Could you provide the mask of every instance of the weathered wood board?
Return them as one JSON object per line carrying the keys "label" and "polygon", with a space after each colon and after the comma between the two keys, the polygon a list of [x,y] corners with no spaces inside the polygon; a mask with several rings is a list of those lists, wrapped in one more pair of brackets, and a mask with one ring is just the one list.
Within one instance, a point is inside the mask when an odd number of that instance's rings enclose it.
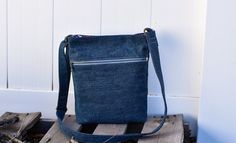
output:
{"label": "weathered wood board", "polygon": [[[68,136],[63,135],[63,134],[59,128],[58,123],[59,122],[55,122],[54,124],[47,133],[42,139],[40,142],[41,143],[66,143],[70,141],[70,138],[66,137]],[[78,130],[79,131],[81,126],[80,125],[76,123],[76,119],[75,116],[74,116],[69,115],[65,116],[64,122],[70,127],[74,130]]]}
{"label": "weathered wood board", "polygon": [[[143,139],[139,139],[138,143],[183,143],[184,134],[183,121],[183,116],[181,115],[172,115],[167,118],[166,122],[161,130],[155,135],[151,137]],[[72,139],[65,136],[60,130],[58,126],[58,123],[56,122],[47,133],[40,142],[41,143],[79,143]],[[127,131],[128,124],[98,124],[94,129],[92,134],[101,135],[109,134],[113,135],[117,135],[126,133]],[[161,119],[160,117],[150,117],[147,122],[143,125],[142,132],[143,133],[153,130],[154,128],[158,126]],[[64,120],[65,123],[73,129],[78,131],[82,129],[84,125],[80,125],[76,123],[74,115],[67,115]]]}
{"label": "weathered wood board", "polygon": [[[166,122],[160,131],[155,135],[149,138],[141,139],[140,139],[138,143],[182,143],[183,141],[184,136],[183,119],[182,115],[176,115],[172,116],[168,116]],[[150,118],[144,125],[142,132],[143,133],[152,131],[153,129],[159,125],[160,118]]]}
{"label": "weathered wood board", "polygon": [[41,114],[40,112],[30,113],[18,113],[6,112],[0,117],[0,121],[7,121],[8,119],[12,119],[17,118],[17,120],[13,120],[16,122],[14,123],[9,123],[8,125],[2,126],[0,128],[0,133],[8,135],[16,138],[21,139],[24,134],[26,134],[27,130],[28,130],[34,126],[36,122],[38,122],[41,116]]}
{"label": "weathered wood board", "polygon": [[100,135],[105,135],[109,134],[111,135],[124,134],[126,130],[127,126],[126,124],[99,124],[94,131],[93,134]]}

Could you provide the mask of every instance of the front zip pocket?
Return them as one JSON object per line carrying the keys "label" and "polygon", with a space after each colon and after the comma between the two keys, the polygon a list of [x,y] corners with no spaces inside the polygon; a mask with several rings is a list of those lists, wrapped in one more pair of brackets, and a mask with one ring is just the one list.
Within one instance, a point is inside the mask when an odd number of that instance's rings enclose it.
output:
{"label": "front zip pocket", "polygon": [[136,58],[120,59],[116,59],[102,60],[98,60],[82,61],[71,61],[71,64],[74,65],[94,65],[109,64],[115,64],[128,63],[143,62],[144,62],[148,61],[148,57],[144,58]]}
{"label": "front zip pocket", "polygon": [[[125,58],[90,60],[84,60],[74,59],[70,61],[72,65],[72,73],[74,88],[75,101],[75,106],[77,118],[77,122],[82,124],[93,123],[118,123],[141,122],[145,122],[147,115],[147,92],[148,62],[148,58],[144,57],[140,58]],[[107,116],[100,116],[105,115]]]}

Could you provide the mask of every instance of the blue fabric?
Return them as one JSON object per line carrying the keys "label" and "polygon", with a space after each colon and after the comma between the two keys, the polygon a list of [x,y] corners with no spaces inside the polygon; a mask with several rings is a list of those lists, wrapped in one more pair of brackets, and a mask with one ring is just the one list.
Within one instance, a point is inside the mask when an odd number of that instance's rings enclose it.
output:
{"label": "blue fabric", "polygon": [[129,59],[140,58],[148,59],[148,49],[146,40],[144,34],[137,34],[135,35],[102,36],[73,36],[68,39],[69,46],[68,51],[69,59],[71,63],[74,87],[75,99],[75,109],[77,122],[81,124],[92,123],[118,123],[141,122],[145,122],[147,117],[147,83],[148,61],[110,64],[80,65],[73,64],[73,62],[88,61]]}
{"label": "blue fabric", "polygon": [[[77,140],[84,142],[98,143],[107,142],[116,142],[148,136],[158,131],[164,124],[167,113],[167,108],[165,96],[165,91],[163,78],[161,70],[160,60],[157,41],[155,33],[152,29],[147,28],[144,33],[132,35],[104,36],[69,36],[61,43],[59,51],[59,79],[60,83],[59,90],[59,96],[57,110],[58,121],[61,128],[67,135],[72,136]],[[148,59],[149,55],[150,51],[153,61],[155,70],[160,82],[165,108],[164,117],[159,126],[150,133],[138,134],[129,134],[112,136],[108,135],[92,135],[74,131],[67,127],[62,121],[65,115],[71,69],[72,70],[75,92],[75,109],[77,122],[82,124],[89,123],[119,123],[144,122],[147,117],[147,81],[148,61],[144,60],[137,62],[120,62],[113,64],[101,64],[100,61],[108,60],[127,59]],[[80,64],[84,61],[96,61],[96,64]]]}

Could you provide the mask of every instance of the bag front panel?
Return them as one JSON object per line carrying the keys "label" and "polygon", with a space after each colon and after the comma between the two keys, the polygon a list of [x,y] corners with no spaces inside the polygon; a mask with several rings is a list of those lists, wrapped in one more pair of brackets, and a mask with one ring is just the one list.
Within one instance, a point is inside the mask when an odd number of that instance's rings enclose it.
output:
{"label": "bag front panel", "polygon": [[148,63],[148,57],[149,55],[146,40],[143,34],[138,34],[134,35],[100,36],[86,36],[82,37],[78,36],[73,36],[69,41],[69,55],[74,83],[75,103],[75,109],[77,122],[82,124],[89,123],[118,123],[141,122],[145,122],[147,117],[147,85]]}
{"label": "bag front panel", "polygon": [[140,122],[145,122],[147,115],[147,65],[148,65],[147,61],[140,61],[140,62],[108,64],[94,65],[79,65],[73,64],[72,67],[73,76],[75,93],[75,105],[77,120],[80,123],[117,123]]}

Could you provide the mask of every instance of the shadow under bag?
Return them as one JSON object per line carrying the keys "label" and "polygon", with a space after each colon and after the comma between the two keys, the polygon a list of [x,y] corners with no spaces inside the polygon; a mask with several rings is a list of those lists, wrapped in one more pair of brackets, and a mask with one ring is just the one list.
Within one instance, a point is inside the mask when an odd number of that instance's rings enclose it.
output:
{"label": "shadow under bag", "polygon": [[[155,31],[149,28],[146,28],[143,33],[131,35],[117,35],[97,36],[75,35],[69,35],[61,42],[59,50],[59,95],[57,109],[57,115],[59,124],[62,131],[67,135],[72,137],[76,140],[87,143],[116,143],[122,141],[150,136],[160,130],[165,121],[167,113],[167,106],[165,96],[165,90],[161,67],[157,41]],[[155,71],[160,83],[165,109],[163,118],[158,127],[151,132],[147,133],[134,133],[119,135],[93,135],[80,132],[71,129],[63,123],[63,120],[66,110],[69,86],[71,73],[73,78],[75,99],[75,110],[77,123],[82,124],[92,123],[105,124],[122,124],[144,122],[147,120],[147,100],[148,88],[147,84],[148,78],[148,69],[149,53],[151,55]]]}

